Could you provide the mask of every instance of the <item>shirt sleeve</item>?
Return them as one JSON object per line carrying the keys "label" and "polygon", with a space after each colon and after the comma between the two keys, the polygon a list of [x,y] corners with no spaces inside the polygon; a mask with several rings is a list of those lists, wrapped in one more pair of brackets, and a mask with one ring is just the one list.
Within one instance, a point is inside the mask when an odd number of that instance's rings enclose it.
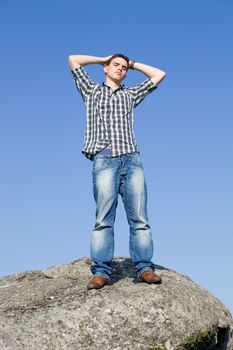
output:
{"label": "shirt sleeve", "polygon": [[87,98],[88,95],[91,94],[91,93],[93,89],[96,84],[92,81],[87,73],[84,69],[83,66],[80,66],[71,71],[71,72],[73,75],[75,82],[76,86],[82,97],[85,102],[86,102]]}
{"label": "shirt sleeve", "polygon": [[128,90],[131,95],[133,99],[133,107],[135,107],[144,100],[145,97],[150,93],[158,87],[156,86],[155,86],[150,78],[147,78],[146,80],[139,84],[133,87],[128,88]]}

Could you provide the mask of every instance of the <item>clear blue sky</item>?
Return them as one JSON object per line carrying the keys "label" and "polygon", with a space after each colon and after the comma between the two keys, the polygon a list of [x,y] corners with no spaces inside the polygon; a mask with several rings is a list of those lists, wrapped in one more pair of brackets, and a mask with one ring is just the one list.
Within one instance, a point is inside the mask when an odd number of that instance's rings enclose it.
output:
{"label": "clear blue sky", "polygon": [[[43,269],[56,264],[62,264],[89,255],[90,235],[94,225],[95,205],[92,193],[91,163],[81,153],[85,123],[85,110],[82,101],[75,88],[67,62],[67,55],[76,53],[104,56],[121,51],[132,59],[159,67],[167,72],[166,80],[135,110],[135,125],[137,139],[144,165],[149,195],[148,208],[150,222],[155,244],[154,262],[189,276],[220,299],[233,313],[233,260],[232,256],[233,236],[233,191],[232,184],[233,172],[232,103],[233,59],[233,4],[232,0],[182,1],[104,1],[27,0],[17,1],[6,0],[0,3],[1,62],[0,69],[1,96],[0,159],[1,163],[0,180],[0,231],[1,235],[0,254],[0,276],[28,270]],[[128,226],[122,204],[120,199],[115,227],[116,244],[115,255],[128,256]],[[92,79],[101,83],[105,79],[100,65],[86,67]],[[146,79],[142,73],[130,71],[124,84],[131,85]]]}

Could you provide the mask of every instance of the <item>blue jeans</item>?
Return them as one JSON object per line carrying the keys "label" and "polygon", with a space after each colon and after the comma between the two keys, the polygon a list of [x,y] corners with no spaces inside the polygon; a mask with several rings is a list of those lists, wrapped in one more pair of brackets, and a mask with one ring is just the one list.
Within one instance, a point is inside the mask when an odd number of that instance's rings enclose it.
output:
{"label": "blue jeans", "polygon": [[97,154],[94,159],[93,168],[93,191],[96,204],[96,221],[94,230],[92,231],[91,252],[91,258],[93,262],[91,268],[91,272],[95,275],[100,275],[111,280],[111,264],[114,252],[114,226],[116,211],[118,200],[118,194],[121,195],[127,215],[127,219],[130,227],[129,248],[130,255],[133,261],[137,278],[144,271],[155,267],[151,260],[153,255],[153,242],[147,215],[147,190],[142,163],[139,153],[135,152],[115,157],[108,155]]}

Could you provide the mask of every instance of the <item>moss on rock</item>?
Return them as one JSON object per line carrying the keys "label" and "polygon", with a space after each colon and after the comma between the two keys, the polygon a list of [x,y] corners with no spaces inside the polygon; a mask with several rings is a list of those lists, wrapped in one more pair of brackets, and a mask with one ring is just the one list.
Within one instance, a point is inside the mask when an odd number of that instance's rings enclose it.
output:
{"label": "moss on rock", "polygon": [[149,347],[148,350],[166,350],[166,348],[159,346],[151,346],[153,347]]}
{"label": "moss on rock", "polygon": [[202,333],[189,339],[186,344],[184,348],[186,350],[207,350],[211,345],[211,344],[215,343],[216,335],[217,335],[215,330],[210,330],[206,332],[204,332]]}

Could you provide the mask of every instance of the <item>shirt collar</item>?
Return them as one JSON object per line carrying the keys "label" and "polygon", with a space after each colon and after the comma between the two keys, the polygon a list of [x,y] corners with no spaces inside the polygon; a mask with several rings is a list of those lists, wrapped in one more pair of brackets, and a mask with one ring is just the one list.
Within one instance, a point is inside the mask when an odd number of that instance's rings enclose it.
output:
{"label": "shirt collar", "polygon": [[[114,91],[114,92],[120,89],[122,89],[126,86],[123,84],[119,86],[120,87],[115,90]],[[103,82],[102,85],[103,86],[110,88],[112,88],[104,83],[106,82]]]}

